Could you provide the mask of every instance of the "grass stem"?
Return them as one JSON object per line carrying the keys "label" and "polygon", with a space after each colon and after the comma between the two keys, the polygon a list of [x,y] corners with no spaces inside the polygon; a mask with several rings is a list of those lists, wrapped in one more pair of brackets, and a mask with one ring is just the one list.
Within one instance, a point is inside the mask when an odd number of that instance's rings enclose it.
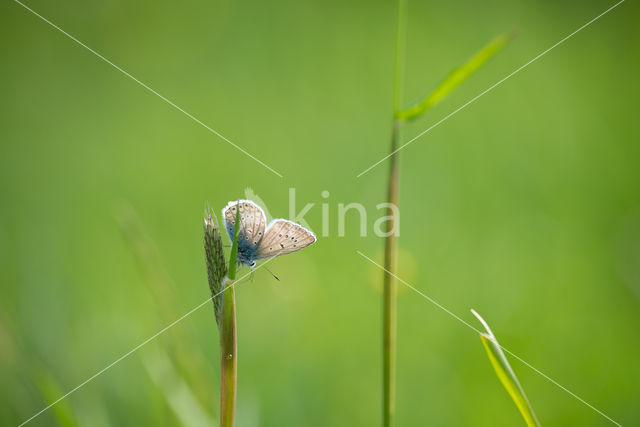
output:
{"label": "grass stem", "polygon": [[393,89],[393,124],[391,137],[389,178],[387,191],[388,217],[385,239],[383,291],[383,427],[390,427],[394,426],[396,389],[395,385],[396,369],[397,298],[397,286],[394,276],[397,260],[397,220],[394,210],[398,209],[399,169],[399,155],[397,151],[399,144],[400,130],[403,124],[422,115],[475,72],[490,58],[503,48],[513,37],[515,33],[511,32],[500,35],[475,54],[472,58],[449,74],[445,79],[432,93],[419,103],[406,110],[401,109],[402,99],[404,68],[405,29],[406,23],[406,0],[397,0],[397,13]]}
{"label": "grass stem", "polygon": [[[396,217],[392,208],[389,206],[387,215],[391,218],[387,223],[385,244],[384,265],[386,271],[383,278],[383,427],[390,427],[394,425],[395,411],[395,397],[397,310],[397,285],[393,275],[396,269],[397,249]],[[393,123],[390,150],[391,154],[387,198],[388,203],[393,206],[398,206],[399,167],[397,150],[402,122],[396,118],[401,106],[403,82],[403,57],[405,30],[405,12],[406,0],[397,0],[397,18],[393,93]]]}
{"label": "grass stem", "polygon": [[[395,392],[396,358],[397,307],[397,284],[393,274],[396,270],[397,252],[397,237],[393,230],[395,229],[397,220],[392,209],[388,208],[387,215],[391,218],[387,223],[387,236],[385,240],[384,266],[385,270],[383,281],[383,427],[389,427],[393,425],[395,413]],[[399,181],[398,170],[398,157],[397,153],[391,157],[387,199],[390,204],[398,206],[398,185]],[[400,122],[396,120],[393,125],[392,136],[392,151],[396,149],[399,132]]]}
{"label": "grass stem", "polygon": [[235,292],[234,285],[236,277],[239,227],[240,221],[240,211],[238,206],[236,210],[236,217],[232,247],[230,256],[227,280],[223,282],[225,288],[231,288],[222,293],[222,301],[220,317],[220,336],[221,380],[221,400],[220,427],[234,427],[237,385],[237,336],[236,325]]}

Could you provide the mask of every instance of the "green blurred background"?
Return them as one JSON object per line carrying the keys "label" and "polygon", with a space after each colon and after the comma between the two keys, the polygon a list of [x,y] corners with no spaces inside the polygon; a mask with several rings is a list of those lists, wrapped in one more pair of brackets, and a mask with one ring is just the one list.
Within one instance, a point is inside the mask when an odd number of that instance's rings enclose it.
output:
{"label": "green blurred background", "polygon": [[[280,179],[14,2],[0,3],[0,379],[0,425],[17,425],[209,297],[202,243],[202,211],[208,203],[217,211],[251,186],[274,216],[289,216],[288,188],[296,188],[297,209],[315,202],[306,219],[314,230],[321,231],[321,203],[329,203],[330,234],[309,249],[270,263],[281,283],[262,271],[237,288],[239,341],[238,426],[378,425],[381,417],[381,272],[354,251],[382,259],[382,240],[371,233],[378,203],[384,201],[387,162],[358,179],[356,175],[386,154],[390,128],[395,3],[370,1],[125,2],[115,1],[27,2],[30,7],[280,172]],[[484,315],[503,345],[623,425],[640,425],[640,157],[638,121],[640,31],[638,3],[628,1],[402,151],[399,276],[475,326],[470,307]],[[604,0],[568,1],[409,2],[404,101],[414,102],[495,35],[514,28],[520,35],[441,104],[402,131],[406,141],[614,4]],[[211,306],[207,304],[34,420],[29,425],[195,425],[216,422],[218,411],[218,336]],[[495,376],[477,334],[400,284],[397,412],[399,426],[436,425],[511,426],[523,421]],[[519,362],[511,361],[543,425],[610,425],[607,420]],[[362,202],[369,210],[368,237],[359,237],[357,216],[350,212],[345,238],[337,235],[338,203]]]}

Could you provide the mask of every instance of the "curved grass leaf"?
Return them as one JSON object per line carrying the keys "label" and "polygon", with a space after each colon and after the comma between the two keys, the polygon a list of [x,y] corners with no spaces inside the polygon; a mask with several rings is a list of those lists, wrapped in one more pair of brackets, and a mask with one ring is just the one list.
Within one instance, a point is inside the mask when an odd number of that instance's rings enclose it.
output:
{"label": "curved grass leaf", "polygon": [[472,309],[471,311],[478,319],[486,329],[486,333],[481,333],[480,336],[491,363],[500,381],[511,397],[525,420],[528,426],[539,426],[539,423],[522,387],[518,380],[505,355],[488,325],[480,315]]}
{"label": "curved grass leaf", "polygon": [[427,96],[419,103],[405,110],[397,112],[397,119],[404,121],[408,121],[416,118],[423,114],[434,105],[439,102],[477,70],[490,58],[502,49],[515,36],[515,32],[511,31],[500,35],[491,41],[463,65],[455,69]]}

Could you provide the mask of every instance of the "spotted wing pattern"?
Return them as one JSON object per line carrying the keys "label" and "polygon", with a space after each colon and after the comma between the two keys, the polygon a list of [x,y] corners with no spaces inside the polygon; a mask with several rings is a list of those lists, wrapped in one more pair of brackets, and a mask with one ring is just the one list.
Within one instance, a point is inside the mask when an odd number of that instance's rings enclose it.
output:
{"label": "spotted wing pattern", "polygon": [[256,249],[265,233],[266,221],[266,217],[264,211],[256,204],[249,200],[230,201],[222,211],[226,230],[231,240],[233,240],[234,227],[236,216],[236,209],[240,209],[239,248]]}
{"label": "spotted wing pattern", "polygon": [[255,255],[255,259],[262,259],[275,257],[297,251],[310,245],[317,240],[314,234],[305,228],[293,222],[282,219],[276,219],[271,222],[267,228],[263,239]]}

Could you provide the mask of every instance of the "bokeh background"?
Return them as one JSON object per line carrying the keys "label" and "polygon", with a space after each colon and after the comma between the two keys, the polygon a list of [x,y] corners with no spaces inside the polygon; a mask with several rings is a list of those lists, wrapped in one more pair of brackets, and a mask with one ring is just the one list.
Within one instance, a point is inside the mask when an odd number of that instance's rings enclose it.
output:
{"label": "bokeh background", "polygon": [[[316,203],[305,218],[314,230],[321,231],[321,203],[328,204],[330,232],[313,247],[270,263],[280,282],[262,270],[237,288],[239,341],[238,426],[378,425],[381,413],[381,273],[355,250],[380,261],[383,241],[371,233],[385,195],[386,162],[358,179],[356,175],[386,154],[389,145],[395,3],[374,1],[211,1],[157,2],[28,0],[27,5],[283,174],[276,176],[14,2],[0,3],[0,396],[0,425],[17,425],[208,298],[201,216],[207,204],[218,210],[251,187],[277,218],[289,216],[289,188],[295,188],[298,212],[306,203]],[[640,134],[638,127],[640,16],[637,2],[628,1],[402,151],[399,276],[475,326],[469,308],[476,308],[488,321],[503,345],[623,425],[640,425]],[[403,141],[412,137],[614,4],[608,1],[466,1],[409,3],[404,103],[416,101],[496,34],[515,28],[520,35],[441,104],[402,131]],[[215,425],[218,414],[218,336],[211,306],[207,304],[31,422],[32,426]],[[495,376],[477,334],[400,284],[397,413],[399,426],[437,425],[512,426],[523,421]],[[606,419],[513,358],[512,363],[543,425],[610,425]],[[360,237],[358,216],[350,212],[345,237],[337,236],[338,203],[360,202],[368,208],[367,237]]]}

